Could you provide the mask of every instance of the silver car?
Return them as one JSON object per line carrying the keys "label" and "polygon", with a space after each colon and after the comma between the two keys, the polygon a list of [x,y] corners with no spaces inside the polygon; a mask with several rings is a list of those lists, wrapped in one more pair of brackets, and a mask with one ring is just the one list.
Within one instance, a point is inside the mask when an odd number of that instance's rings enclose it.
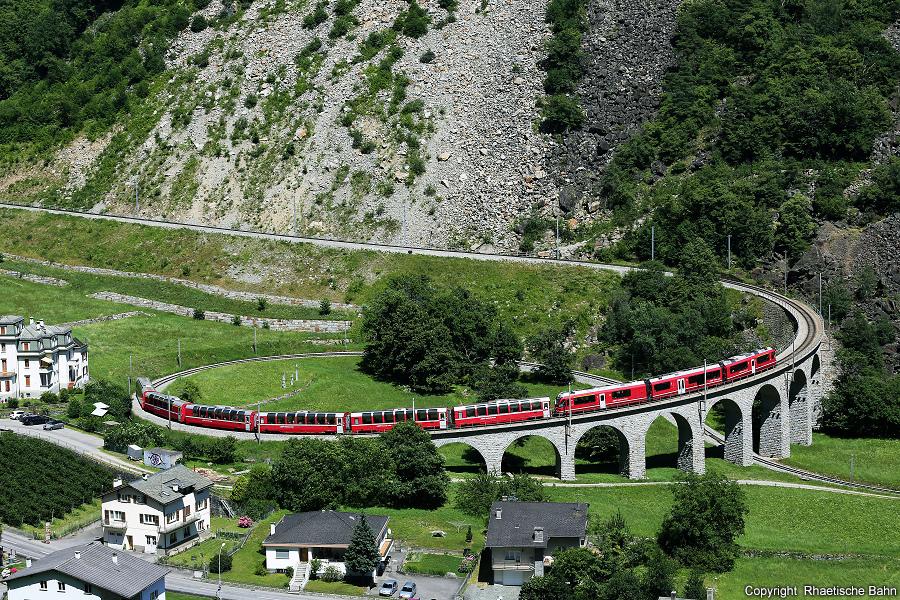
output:
{"label": "silver car", "polygon": [[44,430],[54,430],[63,429],[66,423],[52,419],[42,426]]}
{"label": "silver car", "polygon": [[382,583],[379,589],[379,596],[386,597],[392,596],[396,592],[398,588],[398,584],[397,580],[393,579],[385,579]]}
{"label": "silver car", "polygon": [[416,591],[416,584],[411,581],[406,581],[400,591],[399,598],[406,600],[412,599],[415,595]]}

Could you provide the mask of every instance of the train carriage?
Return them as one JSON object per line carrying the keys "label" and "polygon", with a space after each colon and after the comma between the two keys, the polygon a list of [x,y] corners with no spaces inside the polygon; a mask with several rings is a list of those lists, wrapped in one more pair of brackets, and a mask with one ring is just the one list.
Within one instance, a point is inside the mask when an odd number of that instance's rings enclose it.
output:
{"label": "train carriage", "polygon": [[174,396],[168,395],[157,392],[148,379],[143,378],[139,378],[138,383],[141,388],[141,394],[139,400],[141,407],[146,411],[150,413],[175,422],[184,422],[185,408],[190,404]]}
{"label": "train carriage", "polygon": [[555,413],[560,416],[589,412],[644,402],[650,399],[649,386],[646,381],[640,381],[570,392],[562,392],[557,398]]}
{"label": "train carriage", "polygon": [[255,411],[221,406],[209,406],[190,404],[185,409],[184,422],[188,424],[226,430],[254,432],[257,427]]}
{"label": "train carriage", "polygon": [[295,411],[297,412],[259,412],[259,430],[263,433],[299,434],[340,434],[349,432],[349,413],[325,412]]}
{"label": "train carriage", "polygon": [[390,430],[399,422],[412,421],[424,429],[447,429],[449,425],[448,418],[448,412],[446,408],[421,408],[417,409],[405,408],[399,408],[377,411],[367,411],[350,413],[350,428],[353,433],[375,433]]}
{"label": "train carriage", "polygon": [[551,405],[548,397],[520,400],[508,399],[457,407],[453,407],[453,422],[456,427],[480,426],[545,418],[551,417]]}

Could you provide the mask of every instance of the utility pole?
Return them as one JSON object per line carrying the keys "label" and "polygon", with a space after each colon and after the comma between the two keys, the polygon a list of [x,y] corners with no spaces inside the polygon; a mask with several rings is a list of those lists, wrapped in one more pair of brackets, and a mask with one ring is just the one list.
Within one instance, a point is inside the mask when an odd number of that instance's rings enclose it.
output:
{"label": "utility pole", "polygon": [[129,354],[129,366],[128,389],[128,393],[130,397],[132,394],[132,387],[133,365],[133,354]]}
{"label": "utility pole", "polygon": [[822,276],[821,272],[819,273],[818,282],[819,301],[818,310],[820,317],[822,314]]}
{"label": "utility pole", "polygon": [[787,291],[788,269],[787,253],[786,255],[785,253],[784,262],[784,294],[786,295]]}
{"label": "utility pole", "polygon": [[139,187],[138,176],[134,175],[132,178],[132,182],[135,190],[135,212],[139,214]]}
{"label": "utility pole", "polygon": [[655,225],[651,225],[651,261],[655,260]]}
{"label": "utility pole", "polygon": [[255,354],[257,351],[257,329],[254,323],[253,330],[253,350]]}
{"label": "utility pole", "polygon": [[180,338],[178,338],[177,343],[177,363],[180,368],[182,364],[181,355]]}
{"label": "utility pole", "polygon": [[728,268],[730,271],[731,267],[731,237],[732,239],[731,233],[727,235],[728,258]]}
{"label": "utility pole", "polygon": [[855,453],[851,453],[850,464],[850,481],[853,482],[854,480],[855,454]]}
{"label": "utility pole", "polygon": [[556,258],[558,261],[560,257],[559,244],[559,218],[557,214],[556,219]]}

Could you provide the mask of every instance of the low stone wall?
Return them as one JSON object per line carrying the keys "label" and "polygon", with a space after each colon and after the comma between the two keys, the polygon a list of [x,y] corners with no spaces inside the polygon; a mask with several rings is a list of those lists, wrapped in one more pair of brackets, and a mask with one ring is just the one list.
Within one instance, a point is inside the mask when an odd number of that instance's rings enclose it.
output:
{"label": "low stone wall", "polygon": [[[211,294],[235,300],[256,302],[259,297],[273,304],[318,308],[321,301],[254,292],[249,292],[230,290],[216,285],[199,283],[184,279],[154,274],[122,271],[111,269],[71,265],[9,254],[4,255],[12,260],[89,274],[154,280],[181,285]],[[346,310],[360,310],[357,305],[335,302],[331,302],[332,308]]]}
{"label": "low stone wall", "polygon": [[[272,330],[281,331],[330,333],[340,333],[348,331],[351,325],[351,321],[330,320],[261,319],[257,317],[240,316],[242,326],[268,328]],[[93,298],[127,304],[174,314],[187,317],[193,317],[194,312],[193,308],[113,292],[101,291],[89,295]],[[235,315],[211,311],[204,311],[204,320],[214,321],[226,323],[233,323]]]}
{"label": "low stone wall", "polygon": [[137,316],[153,316],[148,313],[141,311],[130,311],[111,315],[104,316],[57,324],[60,326],[73,327],[82,325],[86,325],[103,322],[114,321]]}
{"label": "low stone wall", "polygon": [[9,276],[25,280],[36,283],[51,285],[59,287],[64,287],[69,285],[69,282],[64,280],[47,276],[38,275],[0,268],[0,274]]}

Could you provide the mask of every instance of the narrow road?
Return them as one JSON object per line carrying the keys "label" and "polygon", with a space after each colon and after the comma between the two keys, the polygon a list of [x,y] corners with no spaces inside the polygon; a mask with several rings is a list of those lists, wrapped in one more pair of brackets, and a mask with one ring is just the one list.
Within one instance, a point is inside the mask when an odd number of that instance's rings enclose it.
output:
{"label": "narrow road", "polygon": [[136,474],[153,473],[151,469],[144,468],[141,464],[116,457],[106,453],[102,450],[103,444],[102,438],[66,427],[62,429],[50,431],[44,431],[40,425],[26,426],[15,420],[7,419],[0,419],[0,430],[10,430],[18,434],[42,439],[66,448],[117,469]]}

